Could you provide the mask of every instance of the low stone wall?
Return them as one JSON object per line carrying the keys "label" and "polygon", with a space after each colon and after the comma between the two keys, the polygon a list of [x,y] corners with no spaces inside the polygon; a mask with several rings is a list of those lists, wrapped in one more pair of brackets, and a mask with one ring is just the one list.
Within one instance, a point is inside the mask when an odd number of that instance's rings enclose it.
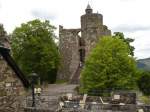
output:
{"label": "low stone wall", "polygon": [[144,112],[150,112],[150,105],[140,105],[142,106],[138,106],[137,109],[143,109]]}
{"label": "low stone wall", "polygon": [[[74,111],[79,112],[88,112],[92,111],[97,112],[137,112],[137,110],[142,109],[143,109],[144,112],[150,112],[150,106],[146,105],[138,106],[136,108],[136,105],[113,105],[109,104],[105,105],[99,104],[95,104],[90,107],[89,106],[82,110],[83,109],[81,109],[65,108],[57,112],[70,112]],[[42,108],[44,109],[41,108],[38,108],[28,107],[29,108],[24,108],[24,112],[56,112],[56,110]]]}
{"label": "low stone wall", "polygon": [[119,103],[132,104],[136,104],[136,93],[135,92],[125,91],[117,91],[113,93],[112,98],[116,95],[119,95],[120,96],[118,104]]}
{"label": "low stone wall", "polygon": [[43,109],[39,108],[27,107],[29,108],[24,108],[24,112],[56,112],[54,110],[48,109]]}
{"label": "low stone wall", "polygon": [[92,111],[93,110],[95,112],[100,112],[98,111],[102,112],[106,112],[104,111],[108,112],[107,111],[111,112],[109,111],[114,112],[119,112],[117,111],[122,112],[136,112],[136,105],[119,105],[115,104],[117,105],[113,104],[93,104],[88,107],[86,107],[87,110],[91,110]]}

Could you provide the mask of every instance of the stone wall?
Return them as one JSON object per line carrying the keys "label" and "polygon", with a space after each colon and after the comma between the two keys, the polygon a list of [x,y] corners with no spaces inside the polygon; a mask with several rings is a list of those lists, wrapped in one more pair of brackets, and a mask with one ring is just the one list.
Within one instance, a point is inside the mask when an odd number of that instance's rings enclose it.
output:
{"label": "stone wall", "polygon": [[150,105],[140,105],[136,108],[139,110],[141,109],[145,112],[150,112]]}
{"label": "stone wall", "polygon": [[47,109],[41,109],[35,108],[29,107],[31,108],[24,108],[24,112],[57,112],[55,110]]}
{"label": "stone wall", "polygon": [[22,96],[24,96],[26,92],[24,88],[22,83],[21,82],[10,67],[7,64],[0,55],[0,112],[21,112],[22,100],[24,97]]}
{"label": "stone wall", "polygon": [[59,48],[62,60],[61,63],[61,67],[59,72],[58,79],[60,79],[69,80],[76,71],[77,68],[79,64],[79,50],[78,52],[79,37],[78,33],[80,32],[80,29],[63,29],[62,25],[61,27],[60,25],[59,32],[59,40],[60,38],[59,43],[60,41],[59,46]]}

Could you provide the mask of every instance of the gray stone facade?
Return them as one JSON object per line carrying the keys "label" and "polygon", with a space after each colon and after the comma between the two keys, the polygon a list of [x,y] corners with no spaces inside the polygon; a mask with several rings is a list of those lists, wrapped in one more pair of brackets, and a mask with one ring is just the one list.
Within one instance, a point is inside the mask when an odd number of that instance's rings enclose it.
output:
{"label": "gray stone facade", "polygon": [[26,92],[22,83],[18,78],[13,71],[7,64],[5,60],[0,56],[0,111],[5,112],[20,112],[21,107],[22,99]]}
{"label": "gray stone facade", "polygon": [[[89,4],[84,12],[86,12],[85,14],[81,16],[81,28],[77,29],[64,29],[63,26],[60,26],[59,29],[59,47],[60,53],[62,56],[62,65],[58,73],[58,79],[70,81],[74,79],[73,78],[79,79],[80,75],[80,72],[84,63],[85,58],[86,58],[91,50],[99,39],[100,38],[105,35],[111,35],[111,31],[106,27],[108,26],[103,25],[103,17],[101,14],[97,13],[93,13],[93,11]],[[78,34],[82,33],[81,34],[81,35]]]}
{"label": "gray stone facade", "polygon": [[5,31],[4,30],[2,25],[0,25],[0,112],[21,112],[24,98],[25,97],[27,92],[25,88],[26,85],[26,88],[29,84],[29,83],[21,73],[20,69],[18,67],[14,61],[13,60],[9,53],[10,44],[9,39]]}

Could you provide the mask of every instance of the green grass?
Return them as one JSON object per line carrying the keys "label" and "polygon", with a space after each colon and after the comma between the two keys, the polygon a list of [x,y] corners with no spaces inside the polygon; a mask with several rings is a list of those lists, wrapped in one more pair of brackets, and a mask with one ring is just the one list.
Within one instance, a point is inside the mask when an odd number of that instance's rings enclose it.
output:
{"label": "green grass", "polygon": [[141,96],[140,98],[143,102],[145,104],[150,104],[150,97],[148,96]]}
{"label": "green grass", "polygon": [[54,83],[59,84],[66,84],[68,82],[65,80],[58,80]]}

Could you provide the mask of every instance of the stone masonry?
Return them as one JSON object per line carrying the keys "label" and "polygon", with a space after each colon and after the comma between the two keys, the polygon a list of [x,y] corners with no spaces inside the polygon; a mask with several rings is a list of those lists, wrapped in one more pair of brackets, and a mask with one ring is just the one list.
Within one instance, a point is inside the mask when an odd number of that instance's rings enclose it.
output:
{"label": "stone masonry", "polygon": [[22,98],[25,93],[25,90],[23,85],[22,84],[22,83],[11,69],[7,64],[1,56],[0,58],[0,111],[7,112],[19,112],[21,107]]}
{"label": "stone masonry", "polygon": [[[9,50],[10,46],[8,37],[5,31],[4,30],[2,25],[0,25],[0,112],[21,112],[22,108],[23,100],[27,92],[25,87],[21,79],[23,79],[25,77],[19,74],[20,78],[16,73],[16,71],[14,71],[14,69],[18,71],[18,73],[19,73],[17,65],[13,62],[11,56],[9,55],[8,57],[7,51]],[[12,66],[10,66],[11,63]],[[14,64],[16,66],[13,66]],[[12,64],[13,63],[13,65]]]}
{"label": "stone masonry", "polygon": [[[59,47],[60,53],[62,56],[62,63],[60,69],[58,73],[58,80],[64,80],[69,81],[72,83],[77,83],[73,81],[76,80],[78,80],[80,76],[80,71],[81,71],[84,64],[84,61],[93,47],[94,47],[96,43],[99,39],[100,38],[105,35],[111,35],[111,31],[106,27],[108,26],[103,25],[103,17],[101,14],[97,13],[93,13],[93,11],[90,5],[88,4],[87,8],[85,10],[86,13],[85,14],[81,16],[81,28],[77,29],[64,29],[63,26],[59,26]],[[79,35],[81,32],[81,36]]]}

